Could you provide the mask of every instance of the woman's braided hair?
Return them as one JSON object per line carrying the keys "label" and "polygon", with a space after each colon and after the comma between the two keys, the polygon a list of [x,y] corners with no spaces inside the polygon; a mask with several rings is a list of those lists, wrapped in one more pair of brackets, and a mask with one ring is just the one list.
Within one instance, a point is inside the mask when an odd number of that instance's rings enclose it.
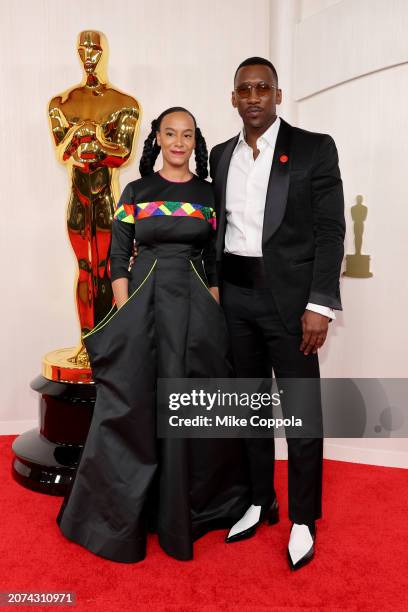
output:
{"label": "woman's braided hair", "polygon": [[162,112],[157,119],[154,119],[151,124],[151,130],[144,143],[143,152],[140,160],[139,169],[141,176],[143,177],[153,173],[154,166],[157,158],[160,152],[161,148],[157,143],[156,134],[160,129],[162,119],[168,114],[176,112],[186,112],[192,117],[195,128],[195,151],[196,173],[199,178],[205,179],[208,175],[208,152],[206,143],[201,131],[197,126],[195,118],[190,111],[182,107],[172,107]]}

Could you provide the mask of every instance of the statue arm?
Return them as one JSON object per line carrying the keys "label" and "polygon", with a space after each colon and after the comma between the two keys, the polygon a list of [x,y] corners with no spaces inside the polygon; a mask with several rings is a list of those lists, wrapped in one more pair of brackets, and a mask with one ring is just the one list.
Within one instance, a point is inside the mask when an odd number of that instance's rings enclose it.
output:
{"label": "statue arm", "polygon": [[66,161],[67,157],[66,152],[72,145],[72,141],[76,134],[76,132],[84,126],[85,122],[83,121],[70,127],[66,118],[62,111],[51,103],[49,110],[49,120],[52,133],[57,152],[57,155],[60,161]]}
{"label": "statue arm", "polygon": [[123,161],[127,160],[131,154],[134,141],[135,132],[140,116],[138,108],[127,108],[119,111],[111,116],[108,122],[102,125],[96,127],[96,137],[101,147],[101,151],[107,155],[123,159]]}

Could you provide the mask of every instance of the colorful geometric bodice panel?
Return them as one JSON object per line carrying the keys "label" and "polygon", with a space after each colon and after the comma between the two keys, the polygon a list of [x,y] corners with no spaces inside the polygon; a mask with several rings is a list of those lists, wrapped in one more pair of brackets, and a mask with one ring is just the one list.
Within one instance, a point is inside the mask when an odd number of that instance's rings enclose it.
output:
{"label": "colorful geometric bodice panel", "polygon": [[155,201],[151,202],[142,202],[134,204],[129,204],[125,203],[116,209],[114,215],[114,219],[127,223],[134,224],[136,219],[141,219],[156,216],[181,216],[194,217],[208,221],[214,230],[216,229],[216,214],[213,208],[196,203],[167,201]]}

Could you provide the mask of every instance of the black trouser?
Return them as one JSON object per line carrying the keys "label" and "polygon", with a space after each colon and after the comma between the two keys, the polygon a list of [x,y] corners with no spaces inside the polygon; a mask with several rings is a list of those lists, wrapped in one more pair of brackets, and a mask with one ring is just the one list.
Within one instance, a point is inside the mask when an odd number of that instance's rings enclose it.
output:
{"label": "black trouser", "polygon": [[[233,358],[237,378],[271,378],[273,368],[276,378],[320,378],[318,354],[305,355],[299,349],[302,335],[289,334],[283,324],[274,303],[270,290],[266,288],[246,288],[224,281],[222,295],[222,303],[230,332]],[[288,437],[288,481],[289,515],[290,520],[297,523],[310,523],[321,517],[322,460],[323,450],[323,438],[294,438]],[[274,464],[274,438],[248,438],[245,440],[252,482],[252,503],[256,505],[265,505],[270,503],[275,495],[273,486]],[[319,400],[314,410],[321,414],[321,404]],[[285,405],[282,400],[282,410],[285,415]]]}

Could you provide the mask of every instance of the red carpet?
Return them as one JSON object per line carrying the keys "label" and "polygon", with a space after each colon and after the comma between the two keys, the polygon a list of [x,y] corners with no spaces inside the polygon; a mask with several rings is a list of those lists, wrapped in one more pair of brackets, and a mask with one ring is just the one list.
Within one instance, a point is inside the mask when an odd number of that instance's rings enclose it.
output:
{"label": "red carpet", "polygon": [[76,591],[78,604],[74,607],[37,607],[17,606],[16,610],[48,610],[69,609],[93,612],[156,610],[182,611],[275,610],[408,610],[408,470],[368,466],[331,461],[325,462],[323,519],[319,520],[315,561],[294,574],[289,570],[285,556],[289,527],[287,516],[286,461],[277,461],[276,484],[283,515],[280,523],[274,527],[262,526],[254,539],[231,545],[223,544],[224,531],[216,531],[195,543],[195,560],[181,563],[168,557],[159,547],[155,536],[150,538],[147,559],[138,564],[119,564],[102,559],[64,538],[54,520],[63,499],[30,491],[17,484],[10,475],[11,444],[15,436],[0,436],[1,492],[0,591]]}

